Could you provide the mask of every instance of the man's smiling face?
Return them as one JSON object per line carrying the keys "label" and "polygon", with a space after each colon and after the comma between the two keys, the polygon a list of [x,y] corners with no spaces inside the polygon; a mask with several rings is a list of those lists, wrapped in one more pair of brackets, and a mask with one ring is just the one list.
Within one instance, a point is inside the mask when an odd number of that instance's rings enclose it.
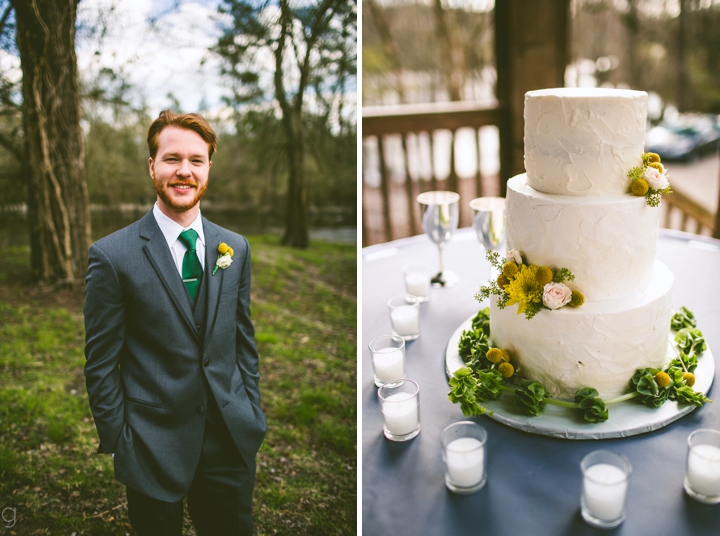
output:
{"label": "man's smiling face", "polygon": [[199,134],[191,130],[172,126],[168,126],[161,131],[158,138],[158,148],[156,156],[149,159],[149,169],[158,197],[158,203],[162,205],[169,211],[179,213],[185,212],[196,206],[203,196],[208,186],[209,172],[212,163],[209,158],[208,151],[208,145]]}

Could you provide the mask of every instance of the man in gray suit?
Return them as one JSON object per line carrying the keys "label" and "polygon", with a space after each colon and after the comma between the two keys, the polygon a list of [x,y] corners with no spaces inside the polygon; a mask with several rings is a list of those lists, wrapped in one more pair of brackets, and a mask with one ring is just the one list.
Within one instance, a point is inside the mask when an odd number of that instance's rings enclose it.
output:
{"label": "man in gray suit", "polygon": [[152,210],[139,221],[94,243],[90,248],[85,306],[86,356],[85,375],[90,404],[100,439],[99,452],[113,454],[116,479],[126,485],[130,521],[140,535],[181,535],[183,519],[183,500],[186,495],[189,513],[200,536],[253,534],[251,506],[255,475],[255,457],[266,432],[266,421],[260,405],[258,358],[250,315],[250,250],[246,238],[213,224],[201,216],[199,202],[207,188],[217,137],[207,121],[197,114],[178,114],[165,110],[148,130],[149,169],[158,199]]}

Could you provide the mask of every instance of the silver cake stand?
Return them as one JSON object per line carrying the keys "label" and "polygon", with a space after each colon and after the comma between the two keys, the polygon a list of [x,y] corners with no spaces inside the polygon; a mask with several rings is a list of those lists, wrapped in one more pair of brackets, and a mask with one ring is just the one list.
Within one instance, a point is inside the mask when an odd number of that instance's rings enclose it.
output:
{"label": "silver cake stand", "polygon": [[[499,422],[525,432],[568,439],[584,440],[626,437],[654,431],[671,423],[694,410],[695,406],[691,404],[679,404],[675,401],[667,400],[660,408],[650,408],[635,401],[629,401],[607,406],[609,413],[608,421],[600,423],[588,423],[579,416],[579,412],[548,404],[540,416],[527,416],[515,408],[513,404],[514,397],[509,394],[504,394],[497,400],[482,404],[488,409],[487,416]],[[696,379],[693,389],[707,395],[714,378],[715,368],[714,359],[709,348],[698,357],[698,365],[694,372]],[[457,350],[461,333],[471,327],[473,315],[459,326],[450,338],[446,351],[446,373],[449,379],[454,372],[465,365]],[[674,335],[670,334],[668,348],[668,361],[676,356],[673,346]]]}

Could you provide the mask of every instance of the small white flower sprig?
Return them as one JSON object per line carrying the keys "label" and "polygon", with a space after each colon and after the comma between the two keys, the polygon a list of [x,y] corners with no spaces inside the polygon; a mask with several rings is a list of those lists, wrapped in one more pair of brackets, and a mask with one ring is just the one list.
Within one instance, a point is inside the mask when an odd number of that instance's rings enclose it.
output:
{"label": "small white flower sprig", "polygon": [[218,268],[225,269],[231,265],[232,261],[232,257],[234,254],[233,249],[225,243],[221,243],[218,247],[218,251],[219,255],[217,259],[216,264],[212,272],[212,276],[217,272]]}
{"label": "small white flower sprig", "polygon": [[575,280],[573,275],[567,268],[553,269],[546,266],[539,266],[523,263],[521,254],[517,250],[511,249],[507,251],[507,259],[503,258],[496,252],[488,250],[486,259],[501,272],[498,278],[487,285],[481,287],[479,293],[474,296],[480,302],[488,299],[490,295],[498,295],[497,305],[501,309],[518,303],[518,309],[517,314],[523,314],[529,320],[543,309],[555,310],[567,305],[574,307],[580,307],[584,302],[584,296],[578,291],[570,289],[564,282]]}
{"label": "small white flower sprig", "polygon": [[661,194],[670,194],[672,192],[667,171],[661,163],[659,155],[655,153],[644,153],[642,156],[642,167],[632,167],[628,173],[628,178],[632,181],[631,188],[631,192],[637,196],[645,196],[647,204],[652,207],[658,207],[661,199]]}

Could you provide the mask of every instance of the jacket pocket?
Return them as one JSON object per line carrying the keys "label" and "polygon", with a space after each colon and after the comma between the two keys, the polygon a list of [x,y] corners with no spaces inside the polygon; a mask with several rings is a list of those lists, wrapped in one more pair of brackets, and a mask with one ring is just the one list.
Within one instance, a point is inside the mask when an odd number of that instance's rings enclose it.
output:
{"label": "jacket pocket", "polygon": [[143,406],[147,407],[152,408],[162,409],[162,405],[160,404],[143,400],[128,396],[125,396],[125,400]]}

